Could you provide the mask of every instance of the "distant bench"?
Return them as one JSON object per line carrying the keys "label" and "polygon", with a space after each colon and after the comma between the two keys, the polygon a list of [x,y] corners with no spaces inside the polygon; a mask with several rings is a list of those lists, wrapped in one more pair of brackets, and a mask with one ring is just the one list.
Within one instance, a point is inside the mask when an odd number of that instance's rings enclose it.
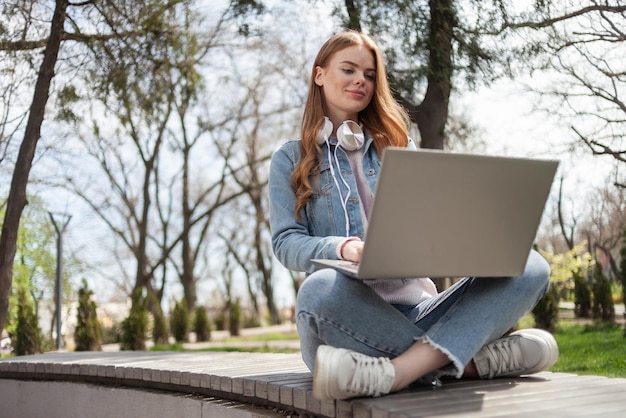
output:
{"label": "distant bench", "polygon": [[445,417],[540,416],[547,413],[549,417],[593,416],[624,416],[626,409],[626,380],[545,372],[529,377],[511,379],[446,381],[442,387],[434,388],[419,386],[386,397],[357,399],[350,401],[318,401],[311,396],[312,376],[298,354],[203,352],[68,352],[0,359],[0,415],[14,418],[79,416],[100,417],[126,416],[135,418],[176,417],[208,417],[231,418],[296,416],[342,418],[346,417],[371,418]]}

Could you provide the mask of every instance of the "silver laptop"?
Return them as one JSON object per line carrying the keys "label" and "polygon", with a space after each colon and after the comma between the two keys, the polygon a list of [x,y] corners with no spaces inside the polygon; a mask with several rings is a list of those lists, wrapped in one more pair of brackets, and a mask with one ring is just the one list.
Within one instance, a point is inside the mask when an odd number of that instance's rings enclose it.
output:
{"label": "silver laptop", "polygon": [[339,260],[312,259],[318,267],[332,267],[358,279],[429,277],[505,277],[521,275],[536,234],[558,165],[558,161],[459,154],[430,150],[411,150],[389,147],[384,154],[360,264]]}

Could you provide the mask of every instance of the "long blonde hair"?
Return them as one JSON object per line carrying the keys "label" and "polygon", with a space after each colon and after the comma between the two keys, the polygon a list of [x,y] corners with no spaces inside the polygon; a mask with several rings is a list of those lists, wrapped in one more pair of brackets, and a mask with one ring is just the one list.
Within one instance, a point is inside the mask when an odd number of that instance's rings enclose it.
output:
{"label": "long blonde hair", "polygon": [[359,120],[372,138],[377,152],[380,156],[385,147],[392,146],[407,146],[408,140],[408,128],[409,120],[406,112],[393,97],[388,83],[382,55],[374,40],[367,35],[354,31],[348,31],[335,35],[326,41],[319,51],[314,61],[310,81],[308,95],[302,120],[300,150],[300,159],[292,174],[292,179],[297,199],[296,203],[295,214],[299,218],[307,202],[312,198],[313,188],[309,179],[311,174],[319,168],[320,163],[319,154],[321,150],[317,142],[317,137],[326,114],[326,104],[323,97],[322,88],[315,83],[316,67],[326,68],[335,53],[348,47],[356,45],[364,45],[374,54],[376,71],[374,91],[371,101],[365,109],[359,113]]}

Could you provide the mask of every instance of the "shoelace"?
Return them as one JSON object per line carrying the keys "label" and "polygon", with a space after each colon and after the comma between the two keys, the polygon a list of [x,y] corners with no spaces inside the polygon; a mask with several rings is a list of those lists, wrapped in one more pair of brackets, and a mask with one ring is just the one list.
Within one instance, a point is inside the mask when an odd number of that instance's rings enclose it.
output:
{"label": "shoelace", "polygon": [[377,397],[382,395],[380,388],[381,383],[384,379],[384,369],[381,359],[367,356],[357,353],[350,353],[355,362],[354,374],[350,383],[348,390],[352,393],[360,395]]}
{"label": "shoelace", "polygon": [[489,378],[518,371],[522,371],[524,366],[519,363],[523,358],[518,341],[519,337],[513,335],[512,337],[504,338],[489,345],[482,348],[490,353],[487,357],[489,361]]}

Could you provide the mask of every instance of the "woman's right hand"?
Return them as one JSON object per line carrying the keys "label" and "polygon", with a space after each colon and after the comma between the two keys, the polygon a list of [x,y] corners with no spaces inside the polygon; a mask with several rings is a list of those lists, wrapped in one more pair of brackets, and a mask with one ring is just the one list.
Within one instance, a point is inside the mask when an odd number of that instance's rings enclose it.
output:
{"label": "woman's right hand", "polygon": [[349,261],[355,262],[359,262],[361,257],[362,249],[363,251],[364,242],[360,240],[351,240],[346,242],[342,249],[341,254],[343,259]]}

